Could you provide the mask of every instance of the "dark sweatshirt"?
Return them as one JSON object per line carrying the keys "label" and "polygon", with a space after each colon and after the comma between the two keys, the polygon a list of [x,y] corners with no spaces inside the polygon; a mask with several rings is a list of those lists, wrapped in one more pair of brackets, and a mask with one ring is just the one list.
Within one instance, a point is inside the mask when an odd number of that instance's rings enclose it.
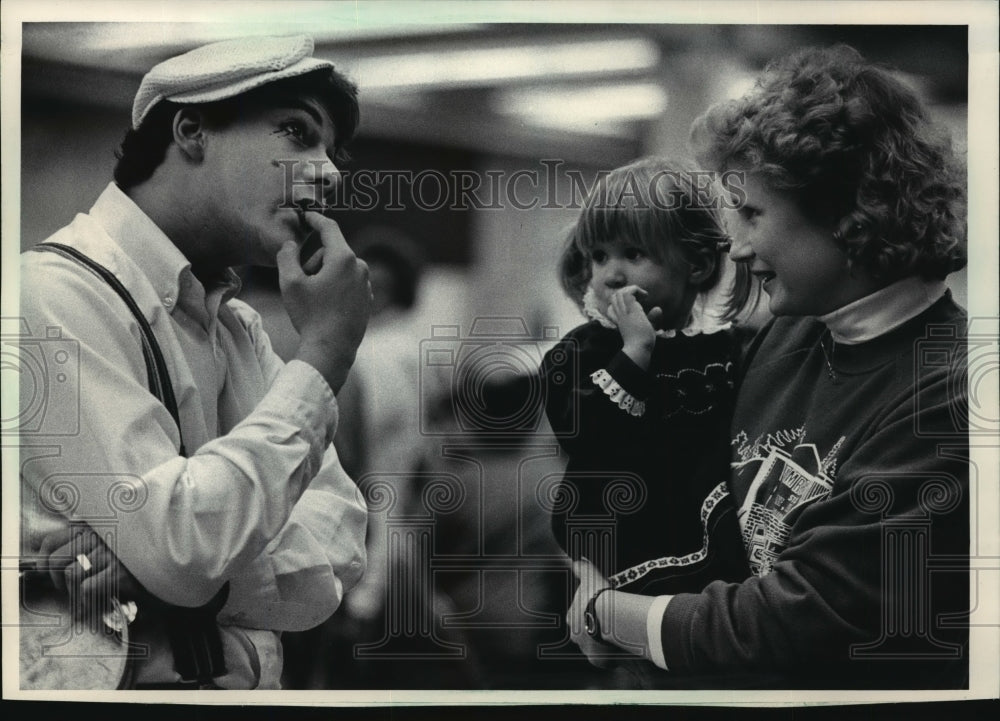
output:
{"label": "dark sweatshirt", "polygon": [[785,687],[828,687],[963,688],[968,682],[969,450],[965,351],[966,315],[948,294],[920,315],[881,337],[856,345],[833,344],[824,324],[808,318],[777,318],[758,335],[749,351],[733,421],[732,468],[729,486],[740,516],[744,544],[754,576],[740,583],[713,582],[701,593],[675,595],[665,613],[661,630],[666,666],[676,674],[779,674],[768,683]]}

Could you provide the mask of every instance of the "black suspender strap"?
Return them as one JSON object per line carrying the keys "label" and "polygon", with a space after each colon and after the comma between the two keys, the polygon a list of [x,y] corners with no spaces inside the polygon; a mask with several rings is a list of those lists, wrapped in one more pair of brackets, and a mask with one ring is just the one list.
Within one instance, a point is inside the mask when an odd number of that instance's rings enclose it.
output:
{"label": "black suspender strap", "polygon": [[137,321],[141,334],[142,349],[147,370],[149,390],[156,397],[163,402],[176,424],[180,438],[179,454],[186,457],[187,453],[184,446],[177,404],[164,357],[148,322],[129,292],[113,273],[75,248],[58,243],[46,242],[34,246],[32,250],[53,252],[77,261],[107,283],[123,300]]}
{"label": "black suspender strap", "polygon": [[[173,653],[175,669],[185,682],[193,686],[210,684],[212,679],[226,673],[221,639],[215,617],[228,598],[229,586],[228,581],[208,604],[195,608],[175,606],[156,599],[151,602],[164,615]],[[179,455],[187,457],[183,441],[178,408],[166,362],[152,329],[130,293],[113,273],[75,248],[58,243],[46,242],[35,246],[30,250],[53,252],[78,262],[107,283],[122,299],[134,317],[140,329],[142,349],[147,372],[149,391],[164,404],[176,424],[180,438]]]}

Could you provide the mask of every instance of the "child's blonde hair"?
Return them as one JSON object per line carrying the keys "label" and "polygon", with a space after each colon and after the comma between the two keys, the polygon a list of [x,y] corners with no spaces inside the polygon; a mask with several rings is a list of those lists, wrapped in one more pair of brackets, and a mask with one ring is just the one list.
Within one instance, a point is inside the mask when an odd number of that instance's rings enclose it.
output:
{"label": "child's blonde hair", "polygon": [[[710,258],[715,268],[701,284],[699,291],[703,292],[715,287],[721,277],[722,255],[728,248],[730,240],[722,225],[720,211],[725,201],[725,195],[711,173],[695,171],[691,165],[664,158],[653,157],[639,160],[599,177],[580,216],[570,232],[560,260],[560,280],[568,295],[580,306],[591,279],[590,253],[599,243],[624,242],[641,249],[651,258],[662,264],[674,262],[678,256],[694,267],[702,267]],[[724,320],[732,321],[746,305],[751,293],[751,276],[744,264],[737,264],[735,284],[725,306]]]}

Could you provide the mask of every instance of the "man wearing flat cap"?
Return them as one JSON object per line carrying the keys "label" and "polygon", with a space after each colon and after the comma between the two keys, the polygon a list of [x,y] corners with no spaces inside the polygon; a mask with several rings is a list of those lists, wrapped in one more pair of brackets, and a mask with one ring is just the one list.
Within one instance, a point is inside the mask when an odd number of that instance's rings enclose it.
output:
{"label": "man wearing flat cap", "polygon": [[[367,267],[350,252],[335,222],[318,211],[339,180],[337,164],[358,123],[357,89],[324,60],[312,57],[313,40],[300,36],[219,42],[164,61],[143,77],[114,176],[93,207],[21,258],[21,315],[27,325],[63,342],[70,367],[48,399],[43,422],[21,434],[22,553],[59,591],[106,610],[111,588],[133,644],[149,651],[136,654],[129,684],[139,688],[277,688],[282,667],[280,632],[309,629],[327,619],[365,570],[366,505],[330,445],[339,420],[336,400],[365,329],[372,300]],[[272,350],[258,315],[235,297],[240,285],[232,266],[278,265],[283,302],[302,340],[295,358],[284,365]],[[307,261],[301,248],[307,239],[320,247]]]}

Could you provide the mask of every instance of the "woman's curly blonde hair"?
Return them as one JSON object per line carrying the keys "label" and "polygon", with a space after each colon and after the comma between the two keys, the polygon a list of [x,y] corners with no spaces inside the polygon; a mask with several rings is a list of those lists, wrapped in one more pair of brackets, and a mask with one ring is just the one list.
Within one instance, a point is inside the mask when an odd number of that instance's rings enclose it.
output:
{"label": "woman's curly blonde hair", "polygon": [[761,175],[772,188],[793,193],[801,210],[813,220],[827,225],[854,267],[861,267],[886,283],[912,275],[940,279],[966,265],[965,173],[962,164],[956,159],[947,135],[933,126],[916,94],[884,68],[868,62],[854,49],[839,44],[829,49],[805,49],[768,65],[750,93],[740,99],[717,104],[695,121],[690,137],[700,162],[717,171],[736,169]]}

